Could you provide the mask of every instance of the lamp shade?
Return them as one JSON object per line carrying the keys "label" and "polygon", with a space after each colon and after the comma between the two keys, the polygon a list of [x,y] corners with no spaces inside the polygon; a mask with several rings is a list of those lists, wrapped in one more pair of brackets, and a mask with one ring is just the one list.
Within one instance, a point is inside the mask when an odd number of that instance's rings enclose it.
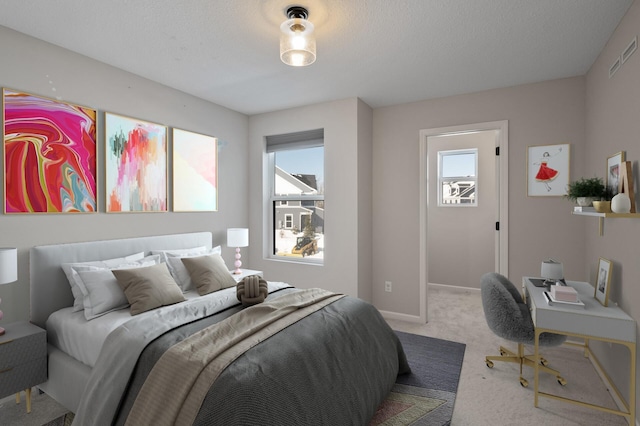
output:
{"label": "lamp shade", "polygon": [[541,265],[541,276],[548,280],[560,280],[564,277],[563,268],[563,264],[550,259],[549,260],[543,261]]}
{"label": "lamp shade", "polygon": [[293,18],[283,22],[280,27],[281,32],[280,37],[280,58],[286,64],[292,66],[305,66],[310,65],[316,61],[316,43],[314,33],[314,26],[310,21],[300,18]]}
{"label": "lamp shade", "polygon": [[0,248],[0,284],[6,284],[14,282],[18,280],[17,271],[17,248]]}
{"label": "lamp shade", "polygon": [[227,247],[247,247],[249,244],[249,230],[246,228],[229,228],[227,231]]}

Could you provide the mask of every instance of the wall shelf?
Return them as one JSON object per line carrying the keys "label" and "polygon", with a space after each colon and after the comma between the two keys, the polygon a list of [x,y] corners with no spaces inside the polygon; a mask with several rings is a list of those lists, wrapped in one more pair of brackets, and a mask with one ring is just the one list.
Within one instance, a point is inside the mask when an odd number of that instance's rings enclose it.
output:
{"label": "wall shelf", "polygon": [[584,216],[599,217],[599,235],[602,236],[603,234],[603,223],[605,218],[640,218],[640,213],[611,213],[613,212],[608,213],[590,212],[577,212],[576,211],[572,212],[573,215]]}

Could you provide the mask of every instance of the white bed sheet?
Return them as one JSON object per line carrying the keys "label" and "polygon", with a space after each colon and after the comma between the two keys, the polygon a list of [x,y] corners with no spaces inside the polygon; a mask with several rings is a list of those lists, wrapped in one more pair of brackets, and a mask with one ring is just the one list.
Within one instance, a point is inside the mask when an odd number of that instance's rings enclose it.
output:
{"label": "white bed sheet", "polygon": [[[108,313],[97,318],[87,321],[83,311],[72,312],[72,306],[57,311],[50,315],[46,323],[48,342],[77,360],[93,368],[102,348],[104,342],[110,332],[132,318],[129,307]],[[196,291],[184,292],[185,299],[189,300],[200,297]]]}

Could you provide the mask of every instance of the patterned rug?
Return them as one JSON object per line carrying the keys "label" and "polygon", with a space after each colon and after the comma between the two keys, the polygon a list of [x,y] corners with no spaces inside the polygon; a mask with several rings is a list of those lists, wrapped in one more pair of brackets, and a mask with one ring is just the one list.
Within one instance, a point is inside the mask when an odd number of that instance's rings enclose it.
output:
{"label": "patterned rug", "polygon": [[409,375],[399,376],[389,396],[378,409],[369,426],[376,426],[433,425],[437,426],[450,424],[466,345],[459,343],[396,331],[401,341],[412,371]]}
{"label": "patterned rug", "polygon": [[72,423],[74,418],[74,414],[70,412],[65,414],[60,417],[49,422],[42,426],[71,426]]}

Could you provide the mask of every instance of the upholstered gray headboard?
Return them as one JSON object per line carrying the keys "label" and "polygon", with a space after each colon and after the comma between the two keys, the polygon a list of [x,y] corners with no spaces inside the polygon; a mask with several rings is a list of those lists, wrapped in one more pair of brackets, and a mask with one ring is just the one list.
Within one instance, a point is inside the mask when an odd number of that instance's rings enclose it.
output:
{"label": "upholstered gray headboard", "polygon": [[43,328],[50,314],[60,309],[73,305],[73,296],[67,279],[60,265],[64,263],[100,260],[126,256],[143,250],[147,255],[152,250],[179,249],[201,246],[212,247],[212,232],[197,232],[195,233],[177,234],[85,242],[50,245],[31,247],[30,252],[29,264],[30,272],[30,318],[31,322]]}

